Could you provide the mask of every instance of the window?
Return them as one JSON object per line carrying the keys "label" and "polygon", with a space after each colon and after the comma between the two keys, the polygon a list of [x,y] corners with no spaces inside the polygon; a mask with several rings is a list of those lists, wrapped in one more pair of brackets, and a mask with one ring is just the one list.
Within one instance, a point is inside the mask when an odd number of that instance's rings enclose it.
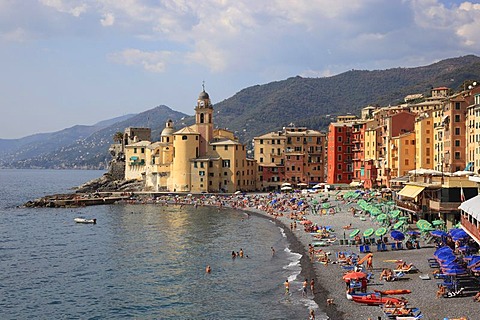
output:
{"label": "window", "polygon": [[141,149],[141,153],[145,153],[145,148],[142,147]]}
{"label": "window", "polygon": [[263,163],[263,157],[260,157],[259,161],[260,159],[260,163]]}
{"label": "window", "polygon": [[456,147],[460,147],[460,140],[455,140],[455,145]]}
{"label": "window", "polygon": [[228,150],[228,145],[225,145],[224,148],[224,150]]}
{"label": "window", "polygon": [[199,176],[205,176],[205,171],[199,171]]}
{"label": "window", "polygon": [[338,142],[342,142],[342,137],[340,135],[338,138]]}
{"label": "window", "polygon": [[197,162],[194,162],[194,168],[198,168]]}
{"label": "window", "polygon": [[455,115],[454,120],[456,122],[460,122],[460,115]]}
{"label": "window", "polygon": [[260,144],[263,144],[263,139],[260,139]]}
{"label": "window", "polygon": [[186,140],[189,138],[185,135],[183,135],[182,138],[182,140]]}
{"label": "window", "polygon": [[455,135],[460,135],[460,129],[461,128],[457,127],[455,129]]}
{"label": "window", "polygon": [[409,164],[409,159],[405,159],[405,165],[408,166]]}
{"label": "window", "polygon": [[459,160],[460,158],[460,152],[455,152],[454,156],[456,160]]}
{"label": "window", "polygon": [[456,110],[460,110],[460,102],[455,102],[455,108]]}
{"label": "window", "polygon": [[132,152],[137,153],[137,148],[134,148],[134,151]]}
{"label": "window", "polygon": [[223,160],[222,163],[222,167],[230,167],[230,160]]}
{"label": "window", "polygon": [[260,147],[260,153],[263,153],[264,152],[262,147],[261,149]]}
{"label": "window", "polygon": [[204,168],[204,162],[200,162],[200,168]]}

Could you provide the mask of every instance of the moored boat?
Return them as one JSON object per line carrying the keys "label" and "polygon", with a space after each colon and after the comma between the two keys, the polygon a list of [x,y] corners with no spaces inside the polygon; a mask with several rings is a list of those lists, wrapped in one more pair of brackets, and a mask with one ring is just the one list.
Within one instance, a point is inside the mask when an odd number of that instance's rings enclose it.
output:
{"label": "moored boat", "polygon": [[394,295],[403,294],[407,294],[411,293],[411,290],[407,289],[393,289],[389,290],[374,290],[374,291],[383,295]]}
{"label": "moored boat", "polygon": [[90,224],[96,224],[96,219],[90,219],[80,218],[76,218],[73,220],[77,223]]}

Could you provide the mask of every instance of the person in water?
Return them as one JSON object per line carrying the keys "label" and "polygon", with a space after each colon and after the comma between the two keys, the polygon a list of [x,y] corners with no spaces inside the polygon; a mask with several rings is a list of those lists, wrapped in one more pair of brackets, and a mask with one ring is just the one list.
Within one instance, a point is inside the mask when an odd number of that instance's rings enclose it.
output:
{"label": "person in water", "polygon": [[287,279],[284,284],[285,288],[285,294],[288,295],[289,293],[289,283],[288,279]]}
{"label": "person in water", "polygon": [[272,256],[275,255],[275,250],[272,246],[271,248],[272,252]]}
{"label": "person in water", "polygon": [[232,251],[231,255],[233,260],[234,259],[235,259],[237,255],[236,255],[235,251]]}
{"label": "person in water", "polygon": [[208,264],[206,267],[206,273],[210,273],[211,272],[211,268]]}
{"label": "person in water", "polygon": [[308,283],[308,279],[305,279],[305,280],[302,285],[302,296],[306,297],[307,295],[307,289]]}

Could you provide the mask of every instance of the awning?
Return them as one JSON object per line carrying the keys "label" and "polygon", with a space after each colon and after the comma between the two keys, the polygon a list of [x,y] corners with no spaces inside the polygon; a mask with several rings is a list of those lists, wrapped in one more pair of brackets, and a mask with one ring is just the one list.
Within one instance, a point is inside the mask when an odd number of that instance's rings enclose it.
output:
{"label": "awning", "polygon": [[360,182],[356,181],[352,181],[349,185],[353,187],[361,186],[363,184]]}
{"label": "awning", "polygon": [[403,196],[401,197],[416,198],[425,188],[425,187],[410,185],[406,185],[402,190],[398,192],[398,195]]}
{"label": "awning", "polygon": [[480,195],[477,195],[477,196],[470,199],[461,203],[462,204],[458,207],[462,210],[475,218],[475,219],[480,220]]}
{"label": "awning", "polygon": [[131,156],[130,159],[131,160],[135,161],[139,159],[137,156]]}

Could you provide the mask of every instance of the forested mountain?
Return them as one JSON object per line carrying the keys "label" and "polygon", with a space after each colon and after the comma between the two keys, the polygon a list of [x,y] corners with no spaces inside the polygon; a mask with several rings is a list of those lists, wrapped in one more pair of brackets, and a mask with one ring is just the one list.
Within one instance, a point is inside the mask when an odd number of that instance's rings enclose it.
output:
{"label": "forested mountain", "polygon": [[[233,96],[214,105],[214,121],[216,126],[230,129],[245,143],[255,136],[280,129],[290,123],[318,130],[326,130],[330,122],[335,120],[336,116],[350,113],[359,115],[361,108],[370,105],[386,106],[401,103],[408,94],[422,93],[426,96],[430,95],[430,90],[434,87],[446,86],[454,91],[463,89],[464,82],[470,80],[480,81],[480,57],[471,55],[462,57],[447,59],[427,66],[411,68],[396,68],[385,70],[352,70],[335,76],[320,78],[303,78],[298,76],[262,85],[256,85],[242,90]],[[108,147],[112,142],[113,135],[129,126],[142,127],[151,127],[153,140],[157,140],[168,119],[174,120],[177,130],[194,122],[193,118],[162,105],[126,119],[111,122],[111,125],[96,129],[85,126],[77,126],[54,133],[36,135],[16,140],[0,140],[0,166],[9,167],[76,168],[100,168],[109,160]],[[215,101],[215,91],[213,87],[209,93]]]}

